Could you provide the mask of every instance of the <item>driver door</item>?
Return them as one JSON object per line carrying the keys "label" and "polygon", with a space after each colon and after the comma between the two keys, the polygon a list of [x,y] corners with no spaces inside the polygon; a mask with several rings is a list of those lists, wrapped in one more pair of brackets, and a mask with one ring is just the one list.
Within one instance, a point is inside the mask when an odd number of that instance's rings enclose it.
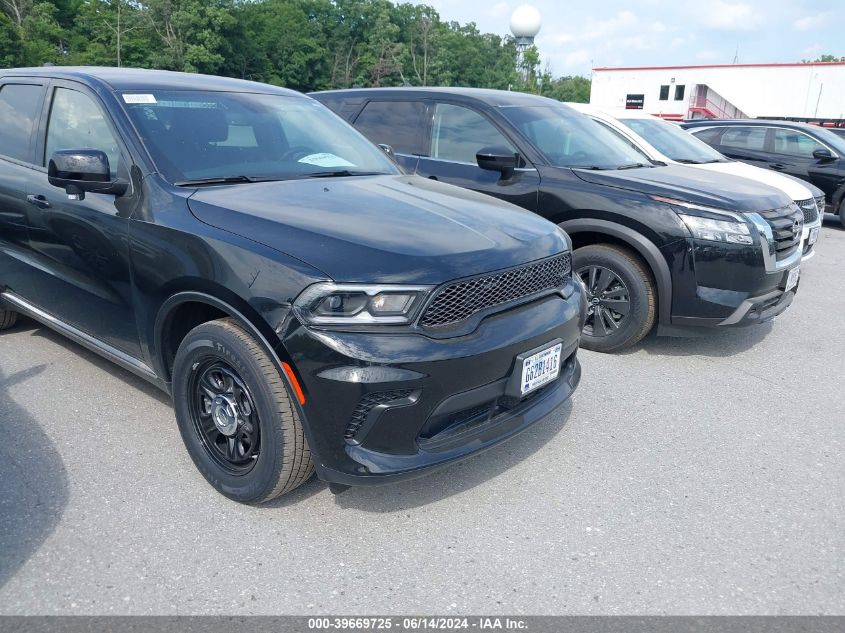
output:
{"label": "driver door", "polygon": [[500,131],[486,115],[470,107],[444,102],[436,102],[433,108],[431,130],[426,155],[420,156],[415,170],[418,175],[445,182],[491,195],[530,210],[536,211],[540,181],[540,176],[536,169],[522,158],[523,164],[510,178],[502,178],[501,172],[481,169],[476,160],[476,153],[484,147],[503,147],[518,153],[517,146]]}
{"label": "driver door", "polygon": [[33,170],[26,194],[33,202],[28,210],[28,222],[31,251],[37,265],[30,267],[30,278],[22,292],[28,300],[62,321],[101,341],[135,358],[140,357],[140,347],[131,293],[128,229],[132,190],[118,199],[113,195],[86,193],[83,200],[70,200],[64,190],[50,185],[47,179],[47,168],[52,152],[58,149],[94,148],[104,151],[108,156],[113,177],[118,174],[128,180],[128,154],[122,146],[110,121],[95,96],[74,82],[53,81],[49,89],[36,148],[37,169]]}

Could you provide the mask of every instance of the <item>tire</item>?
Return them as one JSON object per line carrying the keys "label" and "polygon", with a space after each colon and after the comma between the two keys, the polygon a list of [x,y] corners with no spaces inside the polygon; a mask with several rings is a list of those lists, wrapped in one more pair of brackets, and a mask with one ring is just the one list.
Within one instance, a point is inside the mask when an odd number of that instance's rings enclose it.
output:
{"label": "tire", "polygon": [[589,313],[582,334],[581,347],[598,352],[614,352],[633,346],[643,338],[654,326],[656,311],[656,295],[652,276],[645,263],[634,253],[626,248],[611,244],[597,244],[579,248],[573,252],[573,269],[583,280],[588,291],[587,297]]}
{"label": "tire", "polygon": [[0,331],[13,327],[17,321],[18,317],[18,313],[13,311],[0,309]]}
{"label": "tire", "polygon": [[845,200],[843,200],[840,205],[838,212],[838,217],[841,224],[844,229],[845,227]]}
{"label": "tire", "polygon": [[177,422],[186,448],[201,474],[222,494],[236,501],[247,503],[262,503],[295,489],[313,476],[314,468],[301,421],[280,373],[267,353],[244,329],[230,318],[202,324],[190,331],[180,345],[175,358],[173,370],[173,396]]}

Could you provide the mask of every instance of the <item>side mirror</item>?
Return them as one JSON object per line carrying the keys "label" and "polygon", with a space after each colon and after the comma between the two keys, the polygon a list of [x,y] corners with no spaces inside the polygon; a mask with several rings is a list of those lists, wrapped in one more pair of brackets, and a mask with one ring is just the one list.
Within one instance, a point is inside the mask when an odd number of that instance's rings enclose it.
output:
{"label": "side mirror", "polygon": [[124,194],[128,188],[128,183],[120,180],[111,181],[109,161],[107,155],[103,151],[92,149],[67,149],[54,151],[48,165],[48,180],[51,185],[65,189],[70,199],[83,200],[85,192],[111,194],[119,196]]}
{"label": "side mirror", "polygon": [[829,149],[825,148],[818,148],[813,153],[813,157],[818,160],[832,160],[835,158]]}
{"label": "side mirror", "polygon": [[379,148],[383,150],[391,159],[395,159],[395,153],[393,149],[390,145],[386,144],[378,144]]}
{"label": "side mirror", "polygon": [[478,151],[476,155],[477,164],[482,169],[501,172],[503,178],[509,178],[518,166],[519,162],[519,154],[503,147],[487,147]]}

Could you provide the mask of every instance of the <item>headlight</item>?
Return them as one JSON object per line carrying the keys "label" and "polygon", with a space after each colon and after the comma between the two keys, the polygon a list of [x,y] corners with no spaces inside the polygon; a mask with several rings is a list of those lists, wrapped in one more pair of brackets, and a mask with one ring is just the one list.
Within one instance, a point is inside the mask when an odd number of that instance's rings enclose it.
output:
{"label": "headlight", "polygon": [[706,218],[679,213],[679,216],[686,225],[695,239],[746,245],[750,245],[754,243],[748,226],[745,222],[738,222]]}
{"label": "headlight", "polygon": [[[754,244],[746,218],[738,213],[715,208],[661,196],[651,196],[654,200],[666,203],[674,207],[677,214],[685,224],[694,238],[702,240],[748,245]],[[700,212],[700,214],[692,215],[686,212],[687,210]]]}
{"label": "headlight", "polygon": [[299,318],[305,323],[319,325],[407,324],[413,320],[431,288],[427,286],[374,285],[318,283],[306,289],[294,302],[294,310]]}

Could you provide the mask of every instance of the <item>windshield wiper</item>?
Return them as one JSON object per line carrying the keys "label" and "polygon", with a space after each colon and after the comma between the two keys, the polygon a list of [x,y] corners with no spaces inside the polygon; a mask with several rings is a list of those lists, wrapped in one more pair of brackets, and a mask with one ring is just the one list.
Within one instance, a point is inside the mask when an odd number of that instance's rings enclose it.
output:
{"label": "windshield wiper", "polygon": [[217,177],[197,179],[190,179],[178,181],[174,183],[177,186],[196,186],[220,184],[241,183],[252,183],[264,181],[265,179],[258,178],[242,175],[237,176],[221,177]]}
{"label": "windshield wiper", "polygon": [[700,161],[695,160],[691,159],[675,159],[677,163],[686,164],[702,164],[702,162]]}
{"label": "windshield wiper", "polygon": [[302,177],[310,178],[333,177],[344,177],[361,176],[380,175],[384,175],[384,172],[372,171],[352,171],[345,169],[342,170],[324,171],[302,174]]}
{"label": "windshield wiper", "polygon": [[619,170],[634,169],[639,168],[654,167],[654,165],[642,163],[633,163],[629,164],[625,164],[617,167],[616,169]]}
{"label": "windshield wiper", "polygon": [[574,165],[569,167],[572,169],[595,170],[605,170],[606,168],[594,165]]}

